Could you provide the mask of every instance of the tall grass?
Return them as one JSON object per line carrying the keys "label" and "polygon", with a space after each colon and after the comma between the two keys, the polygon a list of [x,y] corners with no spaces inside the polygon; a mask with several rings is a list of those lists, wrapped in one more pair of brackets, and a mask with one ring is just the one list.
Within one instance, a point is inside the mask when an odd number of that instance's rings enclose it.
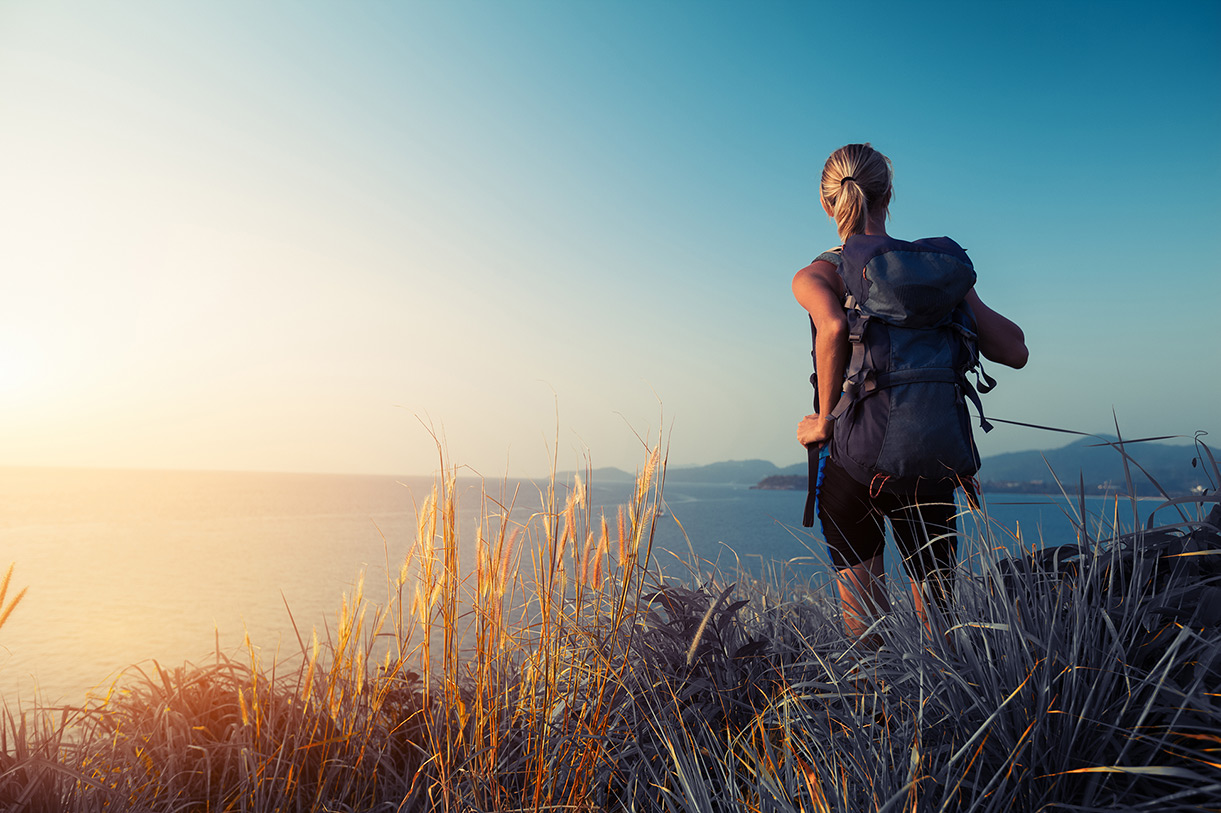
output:
{"label": "tall grass", "polygon": [[[665,458],[651,450],[627,504],[606,513],[592,505],[587,478],[545,486],[529,519],[512,521],[521,494],[486,499],[476,529],[459,529],[457,472],[446,467],[420,508],[416,544],[387,580],[385,601],[368,602],[362,581],[344,600],[330,633],[300,637],[296,657],[271,663],[217,653],[208,664],[133,669],[106,694],[74,707],[6,710],[0,732],[0,802],[6,809],[195,811],[590,810],[678,811],[1192,810],[1216,806],[1221,792],[1221,531],[1192,504],[1173,525],[1122,527],[1117,506],[1112,525],[1092,527],[1084,512],[1063,534],[1067,543],[1004,559],[992,535],[1010,533],[980,517],[975,561],[963,564],[945,635],[932,635],[903,602],[873,625],[882,647],[865,651],[845,636],[835,601],[798,583],[693,567],[687,583],[664,578],[652,563],[652,542],[664,485]],[[474,546],[473,572],[460,569],[460,547]]]}

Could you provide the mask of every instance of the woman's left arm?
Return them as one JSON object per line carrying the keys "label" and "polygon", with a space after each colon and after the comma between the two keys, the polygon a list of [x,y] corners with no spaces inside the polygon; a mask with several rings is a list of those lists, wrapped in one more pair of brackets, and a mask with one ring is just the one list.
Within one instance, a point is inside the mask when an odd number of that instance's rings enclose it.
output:
{"label": "woman's left arm", "polygon": [[1022,368],[1027,362],[1029,352],[1024,339],[1024,333],[1018,325],[985,305],[973,288],[964,299],[973,312],[977,325],[979,351],[989,360],[1015,368]]}

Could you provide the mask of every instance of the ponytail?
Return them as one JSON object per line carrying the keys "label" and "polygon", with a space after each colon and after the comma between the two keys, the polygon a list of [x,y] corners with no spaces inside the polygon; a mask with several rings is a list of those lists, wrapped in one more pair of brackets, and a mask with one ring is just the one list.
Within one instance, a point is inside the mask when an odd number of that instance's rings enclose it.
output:
{"label": "ponytail", "polygon": [[822,195],[832,212],[841,241],[846,241],[850,235],[864,233],[871,211],[880,210],[885,213],[893,194],[891,165],[889,159],[866,143],[847,145],[832,153],[823,168],[820,185]]}
{"label": "ponytail", "polygon": [[869,210],[868,202],[863,189],[855,180],[847,180],[841,184],[839,191],[836,196],[833,210],[838,232],[842,240],[846,240],[848,236],[864,232],[868,218]]}

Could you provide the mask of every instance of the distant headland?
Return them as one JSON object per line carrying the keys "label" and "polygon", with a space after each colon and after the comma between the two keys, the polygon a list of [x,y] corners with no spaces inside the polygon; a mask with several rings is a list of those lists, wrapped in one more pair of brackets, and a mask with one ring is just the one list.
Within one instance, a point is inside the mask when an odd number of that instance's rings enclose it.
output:
{"label": "distant headland", "polygon": [[[1122,454],[1112,445],[1117,439],[1088,437],[1058,448],[1005,453],[984,458],[978,476],[981,490],[988,493],[1056,494],[1063,490],[1075,494],[1084,483],[1085,494],[1129,494],[1129,475],[1134,496],[1197,495],[1216,488],[1207,475],[1212,467],[1198,465],[1198,446],[1151,442],[1125,443],[1124,450],[1129,459],[1127,472]],[[762,490],[806,490],[808,481],[806,462],[781,467],[760,458],[686,467],[670,465],[665,473],[668,484],[697,483],[735,485]],[[631,480],[632,474],[613,468],[592,471],[594,478],[604,481]]]}

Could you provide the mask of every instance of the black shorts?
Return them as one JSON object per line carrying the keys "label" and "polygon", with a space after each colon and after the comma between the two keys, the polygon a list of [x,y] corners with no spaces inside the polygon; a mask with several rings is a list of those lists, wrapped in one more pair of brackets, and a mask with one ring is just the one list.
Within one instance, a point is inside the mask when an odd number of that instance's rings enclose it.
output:
{"label": "black shorts", "polygon": [[954,490],[939,486],[922,489],[917,493],[900,494],[882,491],[871,496],[869,487],[858,482],[832,460],[827,460],[823,480],[818,492],[818,513],[833,564],[838,568],[851,567],[883,554],[885,544],[884,517],[889,519],[908,575],[915,581],[926,581],[933,573],[950,578],[956,559],[957,537],[956,521],[957,509]]}

